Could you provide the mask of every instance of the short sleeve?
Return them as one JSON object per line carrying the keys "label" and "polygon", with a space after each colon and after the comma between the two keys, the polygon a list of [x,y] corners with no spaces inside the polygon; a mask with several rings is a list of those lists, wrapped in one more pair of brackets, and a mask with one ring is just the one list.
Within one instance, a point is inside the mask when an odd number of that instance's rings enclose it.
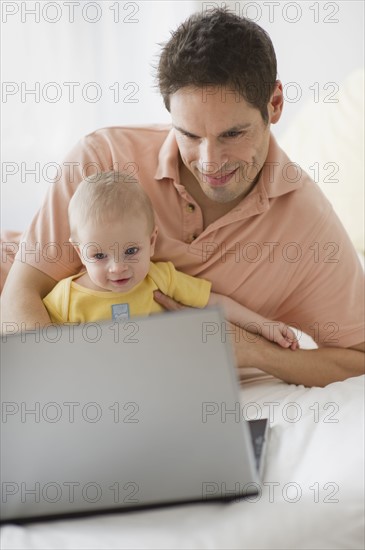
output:
{"label": "short sleeve", "polygon": [[364,310],[364,272],[356,252],[338,217],[331,207],[326,218],[316,229],[316,233],[307,251],[312,259],[301,265],[301,272],[295,273],[298,283],[295,290],[281,305],[277,317],[308,334],[313,338],[319,347],[349,347],[362,343],[365,339]]}
{"label": "short sleeve", "polygon": [[43,302],[51,318],[52,322],[57,323],[64,323],[68,321],[68,309],[70,292],[71,278],[65,279],[59,282],[43,300]]}
{"label": "short sleeve", "polygon": [[152,264],[149,274],[153,279],[158,288],[163,292],[175,300],[187,306],[201,308],[206,307],[210,296],[211,287],[211,283],[207,280],[191,276],[176,270],[171,262],[157,262]]}

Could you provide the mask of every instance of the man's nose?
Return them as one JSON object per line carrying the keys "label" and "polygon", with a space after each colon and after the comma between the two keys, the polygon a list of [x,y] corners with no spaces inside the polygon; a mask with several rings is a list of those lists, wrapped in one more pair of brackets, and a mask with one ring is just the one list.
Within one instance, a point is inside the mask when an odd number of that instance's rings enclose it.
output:
{"label": "man's nose", "polygon": [[222,167],[227,162],[228,158],[221,144],[211,141],[206,140],[201,143],[200,148],[200,171],[205,174],[209,174],[209,175],[217,173]]}

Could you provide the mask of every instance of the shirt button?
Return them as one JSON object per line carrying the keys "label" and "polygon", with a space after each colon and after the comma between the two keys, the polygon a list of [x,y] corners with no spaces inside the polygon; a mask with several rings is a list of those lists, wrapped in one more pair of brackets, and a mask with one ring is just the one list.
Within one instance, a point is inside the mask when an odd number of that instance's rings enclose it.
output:
{"label": "shirt button", "polygon": [[190,203],[187,205],[187,209],[189,213],[191,213],[195,211],[195,205],[191,203]]}
{"label": "shirt button", "polygon": [[197,237],[198,236],[194,234],[194,235],[189,236],[186,241],[188,243],[186,244],[191,244]]}

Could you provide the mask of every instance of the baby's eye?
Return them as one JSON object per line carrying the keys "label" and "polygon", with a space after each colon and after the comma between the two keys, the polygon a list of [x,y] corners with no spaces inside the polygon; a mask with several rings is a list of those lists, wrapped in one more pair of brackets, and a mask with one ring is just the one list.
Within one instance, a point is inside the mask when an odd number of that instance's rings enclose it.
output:
{"label": "baby's eye", "polygon": [[102,260],[106,258],[107,256],[106,254],[102,253],[95,253],[97,254],[93,254],[95,255],[93,256],[95,260]]}
{"label": "baby's eye", "polygon": [[139,248],[137,247],[130,247],[126,249],[125,254],[127,256],[131,256],[135,254],[139,251]]}

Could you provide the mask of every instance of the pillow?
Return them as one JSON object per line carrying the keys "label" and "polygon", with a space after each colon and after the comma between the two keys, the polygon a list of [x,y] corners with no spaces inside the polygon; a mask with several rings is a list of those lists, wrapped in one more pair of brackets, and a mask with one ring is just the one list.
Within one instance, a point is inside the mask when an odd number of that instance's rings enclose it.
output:
{"label": "pillow", "polygon": [[[312,101],[306,103],[287,129],[278,139],[280,145],[292,160],[300,165],[319,185],[332,204],[337,214],[341,220],[358,252],[364,253],[364,86],[364,69],[359,69],[349,74],[336,93],[334,87],[328,83],[327,88],[316,102]],[[338,99],[337,103],[329,102]]]}

